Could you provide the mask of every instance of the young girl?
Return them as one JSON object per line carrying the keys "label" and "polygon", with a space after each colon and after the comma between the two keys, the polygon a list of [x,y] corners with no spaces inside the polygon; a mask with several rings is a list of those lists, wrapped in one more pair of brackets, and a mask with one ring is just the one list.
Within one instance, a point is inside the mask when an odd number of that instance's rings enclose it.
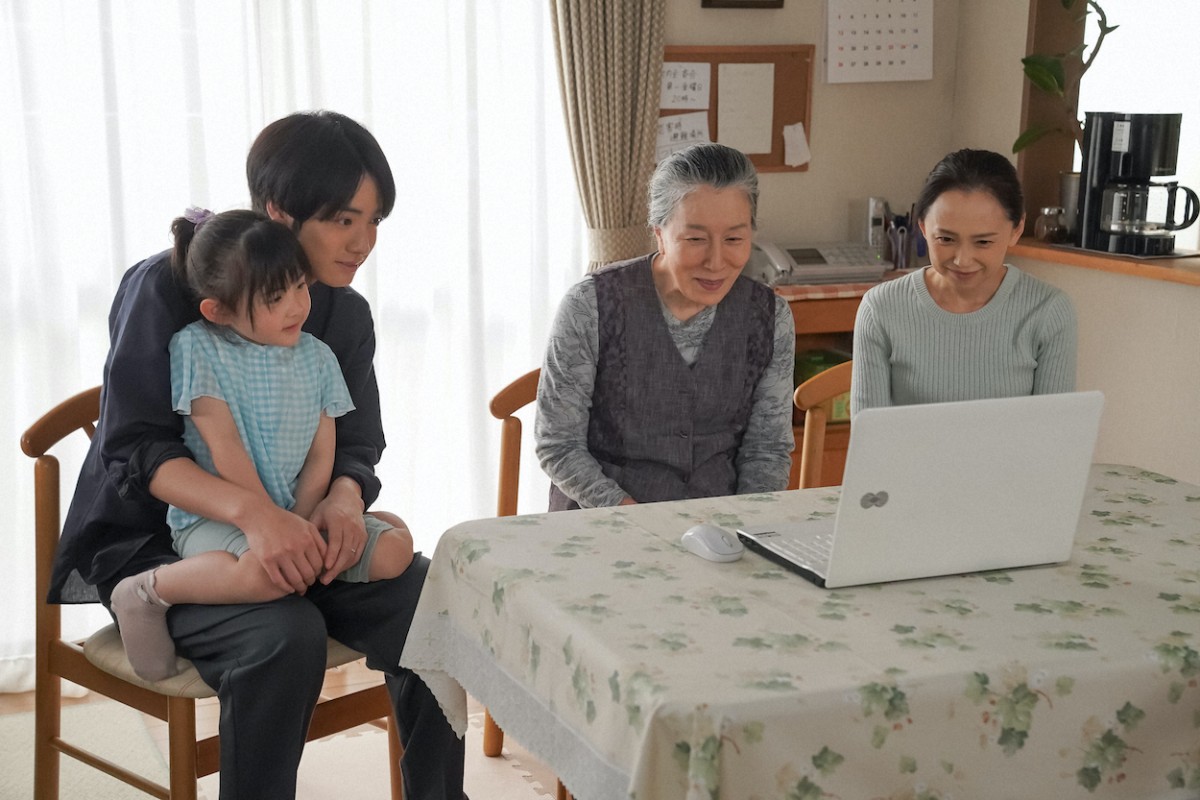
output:
{"label": "young girl", "polygon": [[[299,242],[288,228],[255,211],[231,211],[216,215],[194,209],[171,225],[175,238],[173,257],[186,266],[187,281],[198,299],[202,319],[180,330],[170,341],[172,403],[185,420],[184,440],[203,468],[240,487],[269,497],[277,505],[307,520],[329,489],[335,450],[334,419],[354,409],[336,357],[324,343],[301,330],[310,310],[309,283],[312,269]],[[212,604],[261,603],[288,594],[271,581],[240,529],[171,507],[167,515],[175,548],[183,560],[126,577],[114,587],[111,602],[131,664],[141,677],[156,681],[176,672],[175,648],[166,623],[166,610],[175,603]],[[366,513],[367,540],[355,564],[335,577],[343,581],[362,582],[393,578],[404,572],[414,558],[410,540],[389,524]],[[314,527],[309,531],[320,554],[326,545]]]}
{"label": "young girl", "polygon": [[1005,263],[1006,250],[1018,241],[1024,229],[1024,200],[1016,171],[1009,160],[996,152],[966,149],[949,154],[931,171],[915,205],[915,217],[929,244],[930,266],[869,289],[860,305],[855,323],[851,399],[852,415],[862,408],[1073,391],[1075,384],[1076,356],[1076,319],[1070,300],[1063,292]]}

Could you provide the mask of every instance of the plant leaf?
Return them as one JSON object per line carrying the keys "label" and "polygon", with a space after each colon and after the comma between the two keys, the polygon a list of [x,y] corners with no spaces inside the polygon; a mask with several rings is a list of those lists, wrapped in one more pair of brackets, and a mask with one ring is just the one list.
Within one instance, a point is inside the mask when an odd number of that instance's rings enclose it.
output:
{"label": "plant leaf", "polygon": [[1038,54],[1034,54],[1022,58],[1025,76],[1036,86],[1043,91],[1063,97],[1066,82],[1062,58]]}
{"label": "plant leaf", "polygon": [[1017,153],[1040,139],[1055,129],[1053,126],[1043,125],[1034,125],[1019,135],[1012,147],[1012,152]]}

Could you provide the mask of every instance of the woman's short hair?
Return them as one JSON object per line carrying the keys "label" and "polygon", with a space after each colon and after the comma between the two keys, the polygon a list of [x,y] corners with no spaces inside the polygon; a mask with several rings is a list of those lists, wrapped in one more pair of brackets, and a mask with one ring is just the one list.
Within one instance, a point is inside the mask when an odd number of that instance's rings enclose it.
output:
{"label": "woman's short hair", "polygon": [[944,157],[929,174],[914,206],[914,214],[917,221],[923,220],[932,204],[945,192],[956,190],[965,192],[982,191],[989,193],[995,198],[1012,224],[1019,225],[1024,216],[1024,197],[1016,170],[1008,158],[998,153],[985,150],[961,149]]}
{"label": "woman's short hair", "polygon": [[668,222],[682,201],[690,193],[703,185],[719,189],[734,187],[745,192],[749,201],[752,228],[756,228],[756,218],[758,194],[758,179],[756,170],[748,157],[736,149],[716,143],[699,143],[673,153],[659,163],[648,184],[648,223],[651,228],[659,228]]}
{"label": "woman's short hair", "polygon": [[319,110],[294,113],[275,121],[262,130],[250,148],[246,165],[247,178],[253,209],[265,213],[268,201],[292,217],[295,231],[309,218],[330,219],[350,204],[364,176],[371,176],[377,188],[383,216],[389,215],[395,203],[396,189],[390,166],[376,139],[365,127],[338,112]]}

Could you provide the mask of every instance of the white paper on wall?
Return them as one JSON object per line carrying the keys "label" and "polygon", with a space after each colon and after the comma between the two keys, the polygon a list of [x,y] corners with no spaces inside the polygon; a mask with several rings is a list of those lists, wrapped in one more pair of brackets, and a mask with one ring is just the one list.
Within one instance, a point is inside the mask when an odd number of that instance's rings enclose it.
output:
{"label": "white paper on wall", "polygon": [[659,109],[707,109],[709,105],[711,78],[711,64],[704,62],[667,62],[663,63]]}
{"label": "white paper on wall", "polygon": [[708,123],[708,113],[701,111],[659,117],[657,127],[656,150],[656,162],[661,161],[672,153],[682,149],[692,144],[711,141]]}
{"label": "white paper on wall", "polygon": [[826,0],[826,79],[830,83],[930,80],[933,76],[933,0]]}
{"label": "white paper on wall", "polygon": [[803,123],[796,123],[791,125],[784,126],[783,130],[784,150],[784,164],[790,167],[798,167],[811,162],[811,153],[805,132]]}
{"label": "white paper on wall", "polygon": [[717,130],[719,142],[748,154],[770,153],[772,149],[771,137],[774,105],[774,65],[770,63],[747,64],[727,63],[718,66]]}

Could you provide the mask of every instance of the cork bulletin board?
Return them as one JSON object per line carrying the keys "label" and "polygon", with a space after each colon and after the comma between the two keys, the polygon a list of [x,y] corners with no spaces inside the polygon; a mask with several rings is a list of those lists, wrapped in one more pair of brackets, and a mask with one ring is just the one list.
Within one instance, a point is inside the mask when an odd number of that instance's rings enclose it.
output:
{"label": "cork bulletin board", "polygon": [[[807,156],[802,163],[788,163],[796,160],[796,137],[799,132],[803,138],[802,151],[807,154],[807,142],[811,135],[812,76],[815,53],[815,45],[793,45],[721,46],[668,46],[664,48],[664,76],[672,64],[700,65],[703,79],[688,85],[702,94],[705,87],[708,91],[707,103],[700,96],[687,108],[661,108],[660,119],[680,114],[706,112],[708,137],[713,141],[730,144],[744,150],[760,172],[799,172],[808,170]],[[771,96],[748,112],[754,119],[725,116],[727,126],[732,121],[769,126],[769,136],[764,129],[757,145],[749,148],[722,139],[720,102],[723,95],[729,104],[741,99],[735,95],[722,94],[721,76],[725,75],[732,87],[732,77],[738,73],[770,78]]]}

